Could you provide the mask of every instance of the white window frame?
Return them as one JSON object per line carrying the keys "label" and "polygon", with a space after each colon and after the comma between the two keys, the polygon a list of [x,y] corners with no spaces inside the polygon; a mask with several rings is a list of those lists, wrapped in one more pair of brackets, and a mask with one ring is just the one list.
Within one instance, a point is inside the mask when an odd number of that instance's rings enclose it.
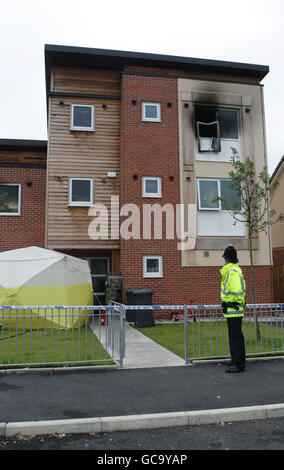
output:
{"label": "white window frame", "polygon": [[[143,102],[142,105],[142,121],[151,122],[161,122],[161,107],[160,103],[147,102]],[[150,118],[146,116],[146,106],[156,106],[157,110],[157,117],[155,118]]]}
{"label": "white window frame", "polygon": [[222,209],[221,201],[222,202],[220,199],[215,202],[218,202],[218,207],[216,208],[203,208],[201,207],[200,190],[200,181],[217,182],[217,186],[218,196],[216,197],[221,197],[221,181],[230,181],[230,179],[226,178],[215,179],[203,178],[198,178],[198,209],[201,211],[217,211],[228,212],[232,212],[231,210],[227,209],[228,210]]}
{"label": "white window frame", "polygon": [[21,184],[17,183],[0,183],[0,186],[18,186],[18,211],[16,212],[0,212],[0,216],[20,216],[21,214]]}
{"label": "white window frame", "polygon": [[[73,206],[88,207],[93,205],[93,179],[91,178],[81,178],[78,177],[74,178],[70,178],[69,181],[69,206]],[[78,181],[90,181],[90,201],[72,201],[72,184],[74,180]]]}
{"label": "white window frame", "polygon": [[[156,198],[160,198],[162,197],[161,188],[161,177],[153,177],[143,176],[142,179],[142,197],[146,198],[147,197]],[[157,193],[150,193],[146,191],[146,181],[148,180],[152,180],[157,181]]]}
{"label": "white window frame", "polygon": [[[70,128],[71,130],[82,131],[86,131],[90,132],[94,131],[94,107],[93,105],[89,105],[76,103],[77,104],[72,104],[71,109],[71,123]],[[92,108],[91,117],[91,125],[90,127],[80,126],[75,126],[73,125],[74,111],[74,107],[77,107],[75,106],[82,107]]]}
{"label": "white window frame", "polygon": [[[242,138],[241,131],[242,133],[241,111],[241,107],[212,104],[214,105],[206,104],[200,104],[196,103],[197,106],[208,108],[213,108],[218,111],[218,110],[231,111],[237,113],[237,125],[238,137],[237,139],[220,137],[222,136],[220,134],[219,137],[220,151],[210,151],[212,150],[204,151],[199,152],[199,148],[198,135],[195,139],[196,143],[196,160],[199,161],[226,162],[229,162],[230,160],[224,157],[224,154],[222,154],[224,144],[230,145],[236,147],[240,155],[241,154]],[[196,113],[194,119],[196,126]],[[224,143],[222,146],[222,142]]]}
{"label": "white window frame", "polygon": [[218,179],[213,179],[199,178],[198,181],[198,209],[204,211],[220,211],[221,209],[221,202],[220,200],[216,201],[218,203],[218,207],[214,208],[207,208],[201,207],[200,187],[200,182],[208,181],[209,182],[217,182],[217,186],[218,196],[216,197],[220,197],[220,184]]}
{"label": "white window frame", "polygon": [[[143,277],[146,278],[159,278],[163,277],[163,260],[161,255],[147,255],[143,256]],[[147,260],[150,259],[158,259],[159,261],[159,271],[157,272],[147,272]]]}

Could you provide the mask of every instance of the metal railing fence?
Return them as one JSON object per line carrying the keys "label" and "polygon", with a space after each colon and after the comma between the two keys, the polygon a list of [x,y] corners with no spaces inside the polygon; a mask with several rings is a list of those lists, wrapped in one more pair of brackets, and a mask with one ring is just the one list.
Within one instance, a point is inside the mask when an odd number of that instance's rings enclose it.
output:
{"label": "metal railing fence", "polygon": [[[184,305],[185,338],[185,363],[195,360],[225,358],[230,357],[228,337],[226,320],[223,315],[220,305],[202,305],[204,306]],[[246,350],[246,356],[255,356],[278,355],[284,353],[284,304],[249,304],[246,307],[243,319],[243,332],[245,340]]]}
{"label": "metal railing fence", "polygon": [[122,368],[125,349],[125,309],[123,305],[113,303],[113,305],[103,306],[0,306],[0,367],[25,366],[71,365],[110,364],[117,361]]}
{"label": "metal railing fence", "polygon": [[[228,358],[230,355],[226,320],[223,315],[221,305],[186,305],[163,305],[125,306],[126,309],[133,310],[137,310],[150,309],[158,311],[162,310],[174,313],[173,317],[179,317],[184,323],[184,350],[185,364],[189,364],[189,362],[194,360]],[[284,353],[284,304],[247,304],[243,320],[243,330],[246,346],[246,356],[255,356],[278,355]]]}
{"label": "metal railing fence", "polygon": [[[125,355],[125,336],[126,310],[162,310],[174,313],[184,322],[184,335],[180,341],[184,343],[184,351],[185,365],[194,360],[226,358],[230,356],[226,320],[223,316],[220,305],[126,305],[113,302],[109,306],[0,306],[0,367],[29,366],[110,364],[116,361],[122,369]],[[243,329],[246,345],[246,356],[280,355],[284,353],[284,304],[251,304],[246,306],[243,322]]]}

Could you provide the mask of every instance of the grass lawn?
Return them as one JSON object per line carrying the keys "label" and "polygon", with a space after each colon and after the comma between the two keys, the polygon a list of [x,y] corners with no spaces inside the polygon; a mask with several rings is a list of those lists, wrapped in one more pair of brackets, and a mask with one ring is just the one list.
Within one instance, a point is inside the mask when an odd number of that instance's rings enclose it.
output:
{"label": "grass lawn", "polygon": [[[227,327],[226,320],[215,322],[197,321],[197,323],[188,323],[188,351],[189,359],[193,358],[226,357],[230,355],[229,351]],[[246,344],[246,354],[251,356],[260,354],[277,353],[284,353],[284,329],[270,324],[260,323],[260,332],[261,336],[260,341],[256,341],[254,322],[246,320],[243,324],[243,328]],[[156,342],[180,357],[185,358],[184,337],[184,322],[167,324],[168,323],[157,323],[154,327],[136,328],[141,332]]]}
{"label": "grass lawn", "polygon": [[83,327],[66,330],[59,329],[35,330],[17,331],[13,329],[0,329],[0,366],[4,367],[14,365],[20,366],[35,365],[41,366],[48,365],[54,365],[62,363],[67,366],[79,364],[82,365],[92,365],[115,364],[90,328]]}

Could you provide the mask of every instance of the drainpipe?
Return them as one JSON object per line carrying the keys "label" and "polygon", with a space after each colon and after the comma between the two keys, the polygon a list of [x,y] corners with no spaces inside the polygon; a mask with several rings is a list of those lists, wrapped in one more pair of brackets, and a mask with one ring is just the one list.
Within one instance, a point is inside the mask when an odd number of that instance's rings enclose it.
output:
{"label": "drainpipe", "polygon": [[[268,169],[267,155],[267,151],[266,132],[265,118],[264,107],[264,100],[263,85],[260,86],[261,104],[262,121],[263,131],[263,140],[264,154],[265,164]],[[273,263],[272,251],[271,240],[271,226],[268,226],[268,240],[269,248],[270,264],[272,267]]]}

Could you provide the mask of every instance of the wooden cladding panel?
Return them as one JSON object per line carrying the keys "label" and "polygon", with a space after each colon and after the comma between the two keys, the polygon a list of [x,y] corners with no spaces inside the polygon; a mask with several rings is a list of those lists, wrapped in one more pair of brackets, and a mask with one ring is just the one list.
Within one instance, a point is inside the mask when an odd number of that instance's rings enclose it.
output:
{"label": "wooden cladding panel", "polygon": [[46,152],[39,152],[17,151],[7,151],[1,150],[0,153],[0,163],[9,163],[32,164],[46,164],[47,156]]}
{"label": "wooden cladding panel", "polygon": [[[94,217],[88,215],[89,207],[69,207],[69,179],[73,177],[93,178],[93,203],[103,203],[108,209],[109,217],[108,223],[109,235],[110,238],[110,209],[111,195],[119,195],[120,167],[120,100],[108,100],[106,109],[102,108],[103,100],[96,98],[77,98],[66,97],[62,98],[52,97],[50,103],[49,151],[48,162],[48,204],[47,243],[48,247],[96,247],[117,245],[119,240],[93,240],[89,238],[88,227]],[[95,113],[94,124],[94,132],[70,131],[71,104],[90,104],[94,106]],[[113,179],[107,178],[107,171],[116,171],[117,176]]]}
{"label": "wooden cladding panel", "polygon": [[55,67],[53,71],[53,92],[75,93],[96,94],[118,96],[120,95],[120,72],[110,71],[94,70],[58,67]]}

